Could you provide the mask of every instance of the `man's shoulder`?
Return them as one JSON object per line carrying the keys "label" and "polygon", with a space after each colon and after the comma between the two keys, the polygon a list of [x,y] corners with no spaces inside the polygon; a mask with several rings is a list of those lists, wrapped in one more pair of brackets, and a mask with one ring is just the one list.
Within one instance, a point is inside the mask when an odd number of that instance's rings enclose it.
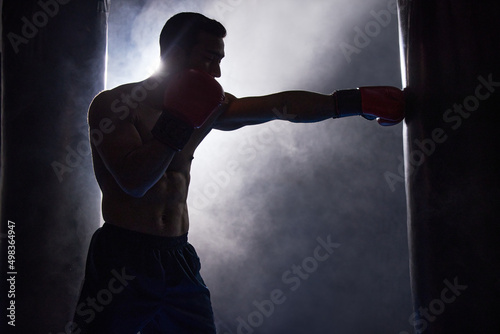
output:
{"label": "man's shoulder", "polygon": [[104,90],[98,93],[94,98],[91,105],[99,105],[99,106],[104,103],[109,103],[116,99],[120,99],[122,95],[131,90],[138,84],[136,83],[127,83],[108,90]]}
{"label": "man's shoulder", "polygon": [[131,90],[132,90],[136,87],[138,83],[127,83],[108,90],[104,90],[97,94],[92,101],[89,108],[89,117],[96,116],[111,116],[115,115],[116,117],[117,112],[121,111],[120,107],[125,103],[123,101],[125,96],[129,95]]}

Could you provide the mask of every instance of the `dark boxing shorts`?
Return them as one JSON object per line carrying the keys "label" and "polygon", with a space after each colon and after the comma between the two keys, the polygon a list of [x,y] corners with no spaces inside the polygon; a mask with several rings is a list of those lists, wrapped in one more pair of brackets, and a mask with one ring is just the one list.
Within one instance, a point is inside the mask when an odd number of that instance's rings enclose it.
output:
{"label": "dark boxing shorts", "polygon": [[209,292],[200,275],[200,262],[194,248],[187,240],[187,234],[179,237],[161,237],[135,232],[106,223],[92,237],[87,259],[85,277],[80,296],[74,315],[73,333],[112,334],[148,334],[152,333],[201,334],[216,333]]}

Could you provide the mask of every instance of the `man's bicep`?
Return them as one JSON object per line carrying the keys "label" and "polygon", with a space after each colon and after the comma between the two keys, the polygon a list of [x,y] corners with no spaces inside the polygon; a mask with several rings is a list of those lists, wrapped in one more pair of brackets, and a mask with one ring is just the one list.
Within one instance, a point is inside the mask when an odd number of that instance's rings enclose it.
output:
{"label": "man's bicep", "polygon": [[264,123],[277,118],[275,110],[279,107],[281,102],[278,95],[273,95],[254,97],[237,98],[230,94],[226,94],[226,99],[222,107],[222,108],[226,108],[218,118],[214,128],[222,130],[233,130],[244,126]]}
{"label": "man's bicep", "polygon": [[116,114],[110,112],[106,104],[100,103],[91,106],[89,112],[89,124],[91,140],[92,144],[108,169],[113,174],[119,171],[126,156],[135,149],[142,145],[142,140],[135,126],[129,118],[122,119]]}

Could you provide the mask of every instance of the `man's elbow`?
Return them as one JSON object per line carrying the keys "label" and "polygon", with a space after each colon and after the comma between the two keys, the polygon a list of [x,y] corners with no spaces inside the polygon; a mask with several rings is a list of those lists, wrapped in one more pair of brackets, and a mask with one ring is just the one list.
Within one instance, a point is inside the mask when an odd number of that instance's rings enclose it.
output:
{"label": "man's elbow", "polygon": [[239,129],[246,126],[252,125],[256,125],[264,123],[270,120],[241,120],[239,121],[231,121],[219,122],[214,126],[214,130],[215,129],[223,131],[231,131]]}
{"label": "man's elbow", "polygon": [[134,182],[133,180],[127,179],[128,180],[124,179],[121,180],[117,178],[115,178],[119,187],[120,187],[123,192],[129,196],[136,198],[141,198],[148,192],[151,187],[150,186],[140,182]]}
{"label": "man's elbow", "polygon": [[224,131],[231,131],[236,130],[241,128],[246,125],[244,124],[238,124],[232,123],[234,124],[216,124],[218,125],[214,126],[214,129]]}
{"label": "man's elbow", "polygon": [[122,189],[127,195],[132,197],[135,198],[142,198],[146,194],[147,190],[139,189],[126,189],[122,188]]}

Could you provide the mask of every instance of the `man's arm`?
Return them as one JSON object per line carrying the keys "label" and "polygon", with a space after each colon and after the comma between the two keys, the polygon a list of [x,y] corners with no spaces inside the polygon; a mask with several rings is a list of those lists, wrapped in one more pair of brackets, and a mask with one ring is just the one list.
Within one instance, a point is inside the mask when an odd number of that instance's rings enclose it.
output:
{"label": "man's arm", "polygon": [[[175,154],[175,150],[157,140],[153,136],[144,142],[134,124],[134,117],[131,112],[126,118],[122,113],[113,112],[111,106],[113,101],[108,92],[103,92],[95,98],[90,107],[88,120],[91,131],[100,131],[102,137],[93,141],[93,145],[107,168],[123,191],[132,197],[141,197],[161,178]],[[104,127],[108,130],[104,132],[100,130]]]}
{"label": "man's arm", "polygon": [[233,130],[248,125],[264,123],[276,119],[280,119],[298,123],[318,122],[330,118],[336,118],[360,115],[370,120],[377,119],[380,125],[393,125],[399,123],[404,118],[404,94],[399,88],[381,86],[379,87],[362,87],[358,89],[340,90],[328,95],[305,91],[289,91],[258,97],[238,98],[226,93],[225,110],[217,121],[215,128],[222,130]]}
{"label": "man's arm", "polygon": [[286,120],[299,123],[310,122],[318,122],[335,116],[336,113],[334,101],[331,95],[326,95],[312,92],[302,91],[287,91],[264,96],[254,97],[237,98],[230,94],[226,93],[225,110],[218,119],[214,128],[221,130],[233,130],[248,125],[259,124],[278,119]]}

